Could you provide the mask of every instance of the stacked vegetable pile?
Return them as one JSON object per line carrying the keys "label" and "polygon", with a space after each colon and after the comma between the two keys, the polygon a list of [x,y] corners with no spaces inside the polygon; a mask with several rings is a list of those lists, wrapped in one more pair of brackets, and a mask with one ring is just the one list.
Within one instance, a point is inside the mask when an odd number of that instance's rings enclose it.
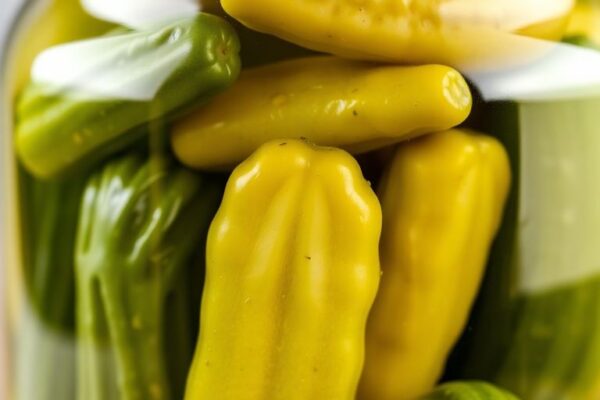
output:
{"label": "stacked vegetable pile", "polygon": [[[458,399],[517,399],[513,395],[480,379],[498,384],[529,400],[597,398],[600,373],[600,334],[585,327],[589,317],[594,325],[600,289],[596,276],[548,283],[547,275],[560,275],[561,261],[535,255],[522,258],[523,246],[557,246],[561,233],[551,234],[553,210],[533,202],[548,197],[554,209],[590,211],[589,230],[600,229],[600,211],[587,196],[600,190],[585,188],[597,177],[600,142],[593,136],[598,118],[595,100],[527,105],[473,102],[472,89],[455,67],[457,43],[446,43],[443,33],[452,31],[442,14],[440,1],[227,0],[203,5],[203,13],[143,29],[115,28],[102,36],[41,50],[52,45],[96,35],[107,26],[62,0],[46,20],[62,28],[42,41],[34,32],[24,43],[23,68],[37,55],[28,84],[17,83],[15,144],[20,164],[25,282],[30,309],[19,328],[16,399],[21,400],[229,400],[358,399],[367,400]],[[522,27],[518,33],[553,39],[564,37],[568,12],[544,24]],[[48,79],[47,65],[68,65],[75,59],[76,68],[59,79]],[[568,163],[568,176],[552,178],[554,158]],[[587,132],[570,132],[571,122],[582,118]],[[451,19],[459,25],[470,18],[470,10]],[[579,259],[589,271],[595,254]],[[577,239],[590,234],[572,229]],[[521,218],[534,208],[530,221]],[[571,41],[583,34],[572,30]]]}

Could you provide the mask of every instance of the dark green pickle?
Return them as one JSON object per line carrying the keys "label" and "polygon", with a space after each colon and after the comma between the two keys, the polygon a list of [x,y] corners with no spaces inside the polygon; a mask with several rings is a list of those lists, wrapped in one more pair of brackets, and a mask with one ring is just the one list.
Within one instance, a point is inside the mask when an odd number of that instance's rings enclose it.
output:
{"label": "dark green pickle", "polygon": [[88,180],[81,203],[75,249],[77,345],[77,400],[175,400],[180,399],[195,340],[191,327],[194,311],[190,308],[189,278],[194,275],[190,268],[203,268],[194,258],[203,248],[205,236],[222,194],[222,184],[212,178],[197,175],[181,167],[167,157],[147,156],[134,152],[108,163]]}

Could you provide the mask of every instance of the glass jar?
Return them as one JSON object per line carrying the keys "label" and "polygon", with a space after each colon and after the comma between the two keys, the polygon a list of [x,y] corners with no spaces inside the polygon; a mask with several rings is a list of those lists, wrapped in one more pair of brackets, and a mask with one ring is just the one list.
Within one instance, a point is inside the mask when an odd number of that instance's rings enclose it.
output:
{"label": "glass jar", "polygon": [[336,399],[509,399],[510,392],[524,400],[588,400],[600,397],[600,330],[595,330],[600,301],[600,149],[600,1],[532,0],[287,1],[273,0],[152,1],[50,0],[27,2],[11,30],[2,68],[1,140],[0,343],[0,398],[9,400]]}

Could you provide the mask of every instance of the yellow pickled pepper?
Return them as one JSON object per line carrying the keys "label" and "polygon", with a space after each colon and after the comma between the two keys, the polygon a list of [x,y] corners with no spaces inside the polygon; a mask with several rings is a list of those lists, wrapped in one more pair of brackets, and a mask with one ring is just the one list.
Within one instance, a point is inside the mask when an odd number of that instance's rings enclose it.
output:
{"label": "yellow pickled pepper", "polygon": [[235,169],[227,185],[222,204],[210,228],[207,243],[207,270],[202,302],[200,332],[197,350],[188,378],[185,400],[305,400],[310,399],[353,400],[363,365],[365,327],[368,314],[377,290],[380,273],[378,248],[381,225],[381,212],[378,199],[363,176],[357,163],[349,154],[337,149],[315,147],[299,140],[281,140],[267,143]]}
{"label": "yellow pickled pepper", "polygon": [[[416,64],[436,62],[455,66],[461,61],[468,60],[479,63],[481,57],[488,57],[498,61],[513,53],[515,49],[506,49],[506,44],[500,36],[490,35],[490,31],[515,31],[521,34],[548,39],[559,39],[566,26],[574,0],[546,0],[535,3],[536,7],[523,7],[520,1],[513,1],[507,11],[506,0],[264,0],[221,0],[222,5],[226,12],[250,28],[277,36],[310,49],[356,59]],[[512,13],[514,21],[506,21]],[[493,43],[496,38],[502,42],[497,44]],[[496,58],[498,52],[506,53]],[[524,19],[522,13],[529,13]]]}
{"label": "yellow pickled pepper", "polygon": [[380,250],[382,271],[381,286],[368,322],[365,367],[359,390],[359,400],[412,400],[429,392],[439,378],[449,353],[464,328],[481,281],[490,247],[499,226],[510,183],[510,168],[507,155],[501,144],[490,137],[464,130],[453,130],[430,135],[400,146],[379,188],[384,220]]}
{"label": "yellow pickled pepper", "polygon": [[243,71],[239,80],[228,90],[177,123],[172,136],[174,152],[185,165],[201,169],[219,169],[232,167],[247,157],[263,143],[280,138],[306,138],[319,145],[341,147],[353,153],[362,153],[422,134],[449,129],[463,122],[470,113],[472,102],[471,94],[463,77],[455,70],[447,66],[433,65],[411,67],[397,66],[381,66],[329,57],[310,57],[270,65]]}

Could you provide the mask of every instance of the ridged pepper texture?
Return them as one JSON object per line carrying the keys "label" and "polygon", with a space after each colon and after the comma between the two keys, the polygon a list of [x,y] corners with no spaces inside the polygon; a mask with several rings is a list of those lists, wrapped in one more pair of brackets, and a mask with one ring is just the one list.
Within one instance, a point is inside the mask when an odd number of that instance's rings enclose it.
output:
{"label": "ridged pepper texture", "polygon": [[394,66],[380,66],[328,57],[311,57],[264,66],[244,71],[231,89],[215,98],[210,104],[192,113],[175,126],[172,145],[180,160],[191,167],[212,169],[232,167],[246,158],[262,144],[282,137],[299,139],[304,137],[319,145],[340,147],[353,153],[365,152],[422,134],[449,129],[463,122],[471,110],[471,94],[463,77],[452,68],[436,65],[412,67]]}
{"label": "ridged pepper texture", "polygon": [[234,171],[227,185],[223,202],[210,228],[207,246],[207,271],[202,303],[200,336],[196,354],[188,380],[185,400],[260,400],[353,399],[363,365],[365,324],[378,286],[380,274],[378,248],[381,225],[381,213],[378,201],[355,160],[342,150],[315,147],[298,140],[281,140],[265,144]]}
{"label": "ridged pepper texture", "polygon": [[446,383],[438,387],[431,393],[421,398],[421,400],[519,400],[516,396],[504,390],[486,382],[478,381],[461,381]]}
{"label": "ridged pepper texture", "polygon": [[[78,400],[176,400],[183,396],[176,390],[184,385],[185,373],[178,380],[171,371],[185,371],[191,361],[194,339],[188,329],[190,322],[182,310],[170,307],[171,302],[185,305],[180,296],[186,282],[182,281],[195,251],[199,251],[220,195],[220,186],[160,158],[146,160],[143,156],[132,154],[111,162],[90,178],[83,196],[76,245],[78,364]],[[188,345],[188,355],[174,361],[176,365],[169,365],[170,355],[186,341]],[[168,343],[166,339],[174,336],[178,343]]]}
{"label": "ridged pepper texture", "polygon": [[510,181],[510,168],[508,158],[502,146],[495,139],[463,130],[453,130],[428,136],[400,146],[379,189],[384,219],[381,245],[382,281],[368,324],[365,368],[360,388],[360,399],[369,400],[413,399],[430,391],[442,372],[447,356],[463,329],[480,284],[489,250],[501,219]]}

